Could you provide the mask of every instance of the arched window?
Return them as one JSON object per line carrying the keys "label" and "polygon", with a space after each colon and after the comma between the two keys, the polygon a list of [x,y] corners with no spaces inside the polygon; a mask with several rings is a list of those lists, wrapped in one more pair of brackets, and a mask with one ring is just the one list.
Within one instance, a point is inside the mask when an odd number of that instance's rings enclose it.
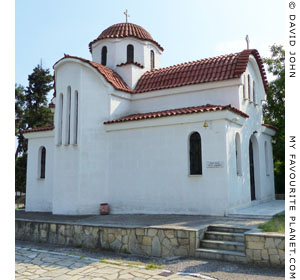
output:
{"label": "arched window", "polygon": [[43,179],[45,178],[46,159],[46,149],[45,147],[41,147],[39,151],[39,177]]}
{"label": "arched window", "polygon": [[190,135],[189,144],[190,164],[190,174],[193,175],[202,175],[202,161],[201,142],[201,138],[199,133],[197,132],[195,132]]}
{"label": "arched window", "polygon": [[251,88],[250,80],[250,76],[248,73],[248,99],[251,100],[251,90],[250,92]]}
{"label": "arched window", "polygon": [[241,150],[240,137],[239,133],[236,133],[235,140],[235,145],[236,161],[236,171],[238,176],[242,176],[241,158]]}
{"label": "arched window", "polygon": [[61,93],[59,97],[59,106],[58,123],[58,133],[57,144],[60,145],[62,144],[62,135],[63,119],[63,94]]}
{"label": "arched window", "polygon": [[78,92],[76,89],[75,93],[75,97],[74,102],[75,102],[74,107],[74,123],[73,121],[74,125],[73,144],[77,144],[78,134]]}
{"label": "arched window", "polygon": [[133,45],[129,44],[127,47],[127,62],[134,62],[134,49]]}
{"label": "arched window", "polygon": [[266,176],[269,176],[269,157],[268,148],[268,144],[266,140],[264,144],[265,156],[265,162]]}
{"label": "arched window", "polygon": [[150,56],[151,62],[150,60],[151,65],[151,69],[152,71],[155,67],[155,55],[153,50],[150,51]]}
{"label": "arched window", "polygon": [[101,64],[105,66],[106,66],[107,60],[107,47],[105,46],[103,46],[101,54]]}
{"label": "arched window", "polygon": [[253,79],[253,85],[252,89],[253,95],[253,101],[256,105],[256,97],[255,86],[255,82]]}
{"label": "arched window", "polygon": [[72,87],[68,86],[67,93],[67,99],[66,122],[66,137],[65,144],[70,144],[70,130],[71,114],[71,88]]}

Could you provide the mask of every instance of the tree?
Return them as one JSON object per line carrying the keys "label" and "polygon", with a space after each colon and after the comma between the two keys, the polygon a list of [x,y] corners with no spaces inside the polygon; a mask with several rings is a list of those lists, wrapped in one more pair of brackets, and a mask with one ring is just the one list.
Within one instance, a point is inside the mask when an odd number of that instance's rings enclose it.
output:
{"label": "tree", "polygon": [[265,62],[267,66],[267,70],[275,76],[275,79],[269,83],[269,90],[267,96],[267,103],[263,106],[264,119],[265,123],[270,124],[276,126],[278,130],[273,138],[274,142],[273,146],[274,168],[275,185],[276,193],[284,193],[285,185],[285,53],[283,46],[274,44],[270,49],[272,54],[270,58],[264,58],[264,62]]}
{"label": "tree", "polygon": [[15,154],[15,158],[16,190],[25,192],[26,176],[27,141],[24,137],[22,133],[23,130],[42,126],[51,125],[53,122],[53,115],[48,106],[47,95],[52,88],[53,90],[53,77],[50,73],[49,69],[43,69],[40,64],[33,69],[33,73],[28,76],[28,85],[26,91],[22,85],[15,85],[15,135],[18,141],[18,145]]}

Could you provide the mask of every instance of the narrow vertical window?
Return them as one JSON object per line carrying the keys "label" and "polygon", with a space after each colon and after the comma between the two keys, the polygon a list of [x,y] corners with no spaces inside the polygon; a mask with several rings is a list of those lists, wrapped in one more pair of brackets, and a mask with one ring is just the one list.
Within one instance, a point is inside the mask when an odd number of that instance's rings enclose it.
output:
{"label": "narrow vertical window", "polygon": [[253,85],[252,89],[253,95],[253,101],[256,105],[256,97],[255,86],[255,82],[253,79]]}
{"label": "narrow vertical window", "polygon": [[75,96],[74,103],[75,101],[74,108],[74,123],[73,121],[74,125],[74,144],[77,144],[78,134],[78,91],[75,91]]}
{"label": "narrow vertical window", "polygon": [[242,175],[241,158],[241,150],[240,137],[239,133],[236,133],[235,142],[235,146],[236,162],[236,171],[238,176],[241,176]]}
{"label": "narrow vertical window", "polygon": [[62,144],[62,135],[63,119],[63,94],[61,93],[59,97],[59,107],[58,124],[58,137],[57,144],[60,145]]}
{"label": "narrow vertical window", "polygon": [[105,66],[106,66],[107,62],[107,48],[105,45],[102,49],[101,56],[101,64]]}
{"label": "narrow vertical window", "polygon": [[266,176],[269,176],[269,160],[268,145],[266,140],[264,144],[265,156],[265,162]]}
{"label": "narrow vertical window", "polygon": [[71,114],[71,88],[69,85],[67,92],[67,99],[66,122],[66,144],[70,144],[70,130]]}
{"label": "narrow vertical window", "polygon": [[46,160],[46,148],[44,147],[42,147],[40,151],[40,178],[44,179],[45,177]]}
{"label": "narrow vertical window", "polygon": [[152,71],[155,67],[155,55],[153,50],[150,51],[151,66],[151,69]]}
{"label": "narrow vertical window", "polygon": [[250,92],[251,88],[250,80],[250,76],[248,73],[248,99],[251,100],[251,90]]}
{"label": "narrow vertical window", "polygon": [[199,133],[197,132],[195,132],[191,134],[189,141],[190,151],[189,149],[190,157],[190,174],[193,175],[202,175],[202,161],[201,142],[201,138]]}
{"label": "narrow vertical window", "polygon": [[246,77],[244,74],[243,79],[243,98],[246,99],[247,98],[246,95]]}
{"label": "narrow vertical window", "polygon": [[133,45],[129,44],[127,47],[127,62],[134,62],[134,49]]}

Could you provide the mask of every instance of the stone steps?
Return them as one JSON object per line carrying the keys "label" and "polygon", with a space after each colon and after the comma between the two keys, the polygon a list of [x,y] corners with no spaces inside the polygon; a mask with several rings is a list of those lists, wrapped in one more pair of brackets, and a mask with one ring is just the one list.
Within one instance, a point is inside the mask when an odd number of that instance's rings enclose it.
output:
{"label": "stone steps", "polygon": [[198,257],[209,259],[219,260],[237,262],[246,263],[247,261],[247,259],[244,253],[242,252],[231,251],[225,250],[213,249],[203,248],[199,248],[195,250],[195,256]]}
{"label": "stone steps", "polygon": [[209,226],[207,230],[204,235],[204,239],[200,241],[200,248],[197,248],[195,252],[195,256],[203,258],[212,259],[245,263],[248,261],[245,254],[245,249],[244,232],[248,231],[248,228],[237,227],[233,227],[218,225],[213,226]]}
{"label": "stone steps", "polygon": [[230,218],[241,219],[257,219],[268,220],[272,217],[270,215],[266,215],[252,214],[254,215],[248,214],[237,214],[231,213],[233,214],[228,214],[229,219]]}
{"label": "stone steps", "polygon": [[229,241],[240,242],[244,242],[244,234],[240,233],[224,232],[211,231],[207,231],[205,234],[205,239],[208,240],[218,240]]}
{"label": "stone steps", "polygon": [[201,248],[207,248],[225,250],[232,251],[245,252],[245,244],[242,242],[225,241],[221,240],[201,240],[201,245],[200,243]]}
{"label": "stone steps", "polygon": [[209,226],[209,231],[221,232],[234,233],[243,233],[249,230],[249,228],[239,227],[235,227],[219,225],[212,225],[214,226]]}

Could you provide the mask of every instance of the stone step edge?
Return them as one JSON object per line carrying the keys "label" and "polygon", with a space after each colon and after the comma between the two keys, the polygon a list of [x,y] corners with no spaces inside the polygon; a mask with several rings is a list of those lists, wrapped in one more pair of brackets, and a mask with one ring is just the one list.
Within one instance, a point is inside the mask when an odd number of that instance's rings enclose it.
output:
{"label": "stone step edge", "polygon": [[208,243],[214,243],[221,244],[232,245],[241,246],[245,246],[245,243],[243,242],[230,241],[216,240],[206,239],[204,239],[200,241],[200,243],[201,245],[201,242]]}
{"label": "stone step edge", "polygon": [[247,231],[251,230],[250,228],[240,227],[232,227],[224,225],[211,225],[207,227],[209,228],[208,229],[212,231],[215,231],[212,229],[217,228],[215,229],[221,228],[219,229],[234,230],[238,230],[238,231],[242,230],[246,232]]}
{"label": "stone step edge", "polygon": [[262,215],[256,214],[258,215],[242,214],[229,214],[228,217],[231,218],[248,219],[260,219],[267,220],[271,219],[271,216],[266,215]]}
{"label": "stone step edge", "polygon": [[227,255],[235,256],[246,257],[246,255],[245,254],[241,252],[225,250],[215,249],[198,248],[194,251],[198,252],[218,254]]}
{"label": "stone step edge", "polygon": [[240,233],[226,232],[211,231],[207,231],[204,233],[210,234],[221,235],[225,235],[230,236],[228,235],[234,236],[238,236],[243,237],[244,235],[244,233]]}

